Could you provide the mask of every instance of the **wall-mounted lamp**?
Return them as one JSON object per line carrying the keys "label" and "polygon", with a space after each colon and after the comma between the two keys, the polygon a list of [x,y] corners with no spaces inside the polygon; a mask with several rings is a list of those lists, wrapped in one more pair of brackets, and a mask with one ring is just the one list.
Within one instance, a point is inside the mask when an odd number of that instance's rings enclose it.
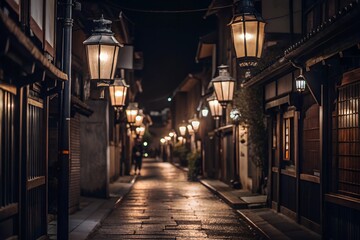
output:
{"label": "wall-mounted lamp", "polygon": [[138,108],[138,104],[134,102],[130,103],[129,104],[129,105],[126,110],[126,114],[128,123],[132,124],[135,123],[137,114],[138,114],[139,109]]}
{"label": "wall-mounted lamp", "polygon": [[136,135],[140,137],[141,138],[142,138],[145,132],[145,125],[141,124],[143,125],[136,127],[135,132],[136,130]]}
{"label": "wall-mounted lamp", "polygon": [[234,15],[229,25],[231,26],[232,31],[232,36],[236,54],[240,67],[253,67],[257,66],[258,60],[261,56],[262,52],[265,33],[265,22],[260,14],[255,9],[253,0],[234,0],[234,4],[236,7]]}
{"label": "wall-mounted lamp", "polygon": [[303,69],[302,67],[297,65],[292,61],[290,59],[290,62],[292,65],[294,67],[298,69],[299,69],[300,73],[298,77],[295,78],[295,85],[296,91],[300,92],[300,93],[305,91],[306,87],[306,80],[303,74]]}
{"label": "wall-mounted lamp", "polygon": [[187,128],[187,126],[184,120],[179,126],[179,131],[181,136],[185,136]]}
{"label": "wall-mounted lamp", "polygon": [[300,92],[304,92],[306,87],[306,80],[302,73],[302,69],[300,69],[300,74],[299,76],[295,78],[295,86],[297,91]]}
{"label": "wall-mounted lamp", "polygon": [[86,40],[83,43],[86,49],[86,54],[88,62],[90,77],[91,80],[97,81],[97,86],[107,86],[113,82],[115,72],[117,63],[118,57],[119,48],[123,46],[115,39],[114,34],[111,30],[111,21],[105,19],[102,15],[99,20],[93,20],[95,26],[91,36]]}
{"label": "wall-mounted lamp", "polygon": [[222,65],[218,67],[219,73],[219,75],[215,78],[211,80],[212,85],[213,84],[217,100],[224,107],[226,107],[228,103],[232,101],[233,99],[234,92],[235,86],[235,81],[230,75],[229,70],[228,72],[229,67],[225,65]]}
{"label": "wall-mounted lamp", "polygon": [[215,95],[215,93],[213,93],[208,99],[207,97],[207,101],[209,105],[210,111],[211,114],[214,119],[219,119],[220,116],[222,116],[222,107],[218,101]]}
{"label": "wall-mounted lamp", "polygon": [[115,109],[118,112],[124,105],[125,107],[125,101],[127,93],[127,90],[129,86],[125,83],[124,79],[118,78],[116,78],[113,84],[109,85],[109,92],[111,103],[111,104]]}
{"label": "wall-mounted lamp", "polygon": [[175,130],[171,129],[169,133],[169,136],[172,137],[176,137],[176,133]]}
{"label": "wall-mounted lamp", "polygon": [[142,109],[139,109],[137,114],[135,118],[135,121],[133,125],[136,127],[141,126],[143,123],[144,116],[143,111]]}
{"label": "wall-mounted lamp", "polygon": [[207,117],[209,112],[209,110],[205,105],[201,110],[201,116],[203,117]]}
{"label": "wall-mounted lamp", "polygon": [[199,119],[198,119],[196,114],[195,114],[193,119],[191,119],[189,120],[191,124],[192,128],[194,131],[195,132],[197,132],[199,128],[200,124],[200,123]]}

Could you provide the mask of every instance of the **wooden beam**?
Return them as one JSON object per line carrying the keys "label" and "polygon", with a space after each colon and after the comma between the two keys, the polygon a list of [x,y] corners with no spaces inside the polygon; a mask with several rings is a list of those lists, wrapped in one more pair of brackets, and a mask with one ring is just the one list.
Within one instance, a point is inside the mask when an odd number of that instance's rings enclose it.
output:
{"label": "wooden beam", "polygon": [[8,205],[4,207],[1,207],[0,209],[0,222],[8,218],[17,214],[18,214],[18,203],[13,203]]}

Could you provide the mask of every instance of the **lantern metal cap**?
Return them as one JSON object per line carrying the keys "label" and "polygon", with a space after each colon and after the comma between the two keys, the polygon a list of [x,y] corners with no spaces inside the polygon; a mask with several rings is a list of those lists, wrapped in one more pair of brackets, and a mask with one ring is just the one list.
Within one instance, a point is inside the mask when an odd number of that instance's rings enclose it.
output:
{"label": "lantern metal cap", "polygon": [[217,82],[226,81],[230,81],[235,82],[235,79],[231,77],[229,71],[228,72],[229,66],[225,65],[220,65],[219,67],[218,65],[219,75],[211,80],[211,82]]}
{"label": "lantern metal cap", "polygon": [[254,0],[234,0],[234,4],[236,7],[234,15],[231,21],[228,25],[232,25],[231,24],[240,20],[240,21],[244,21],[244,16],[254,16],[254,20],[260,21],[261,22],[265,22],[262,16],[257,11],[254,6]]}
{"label": "lantern metal cap", "polygon": [[94,30],[93,28],[92,33],[90,37],[83,42],[84,45],[93,45],[101,43],[101,44],[112,45],[116,45],[122,47],[123,47],[123,44],[119,43],[114,36],[114,34],[111,30],[111,27],[112,21],[105,19],[104,20],[103,14],[100,19],[96,20],[93,20]]}
{"label": "lantern metal cap", "polygon": [[136,102],[130,102],[127,108],[129,110],[138,110],[138,103]]}
{"label": "lantern metal cap", "polygon": [[129,86],[129,84],[128,86],[123,78],[115,78],[113,84],[111,85],[116,86],[123,86],[128,88]]}
{"label": "lantern metal cap", "polygon": [[93,20],[94,29],[92,30],[93,34],[108,34],[112,35],[115,34],[111,31],[111,27],[112,21],[104,18],[103,13],[100,18],[101,19],[97,19]]}
{"label": "lantern metal cap", "polygon": [[199,121],[199,120],[196,113],[195,113],[193,118],[188,121],[190,122],[195,121]]}

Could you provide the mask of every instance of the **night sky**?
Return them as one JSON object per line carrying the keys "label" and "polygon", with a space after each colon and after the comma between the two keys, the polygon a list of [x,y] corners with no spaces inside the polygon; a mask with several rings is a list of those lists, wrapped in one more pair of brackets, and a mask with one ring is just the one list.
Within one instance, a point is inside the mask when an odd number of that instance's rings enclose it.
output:
{"label": "night sky", "polygon": [[[135,25],[135,51],[143,51],[144,59],[144,68],[142,74],[142,79],[143,93],[137,96],[136,100],[139,101],[140,107],[144,107],[146,111],[155,110],[160,110],[169,105],[167,98],[185,78],[188,73],[201,69],[201,65],[195,63],[195,59],[199,38],[200,37],[216,29],[216,23],[212,17],[204,19],[206,11],[186,13],[156,13],[151,11],[162,11],[167,10],[172,11],[200,9],[206,9],[210,4],[211,0],[184,0],[178,1],[164,0],[160,1],[136,0],[131,1],[116,1],[116,4],[121,7],[126,17],[130,19]],[[151,12],[142,12],[142,10],[149,11]]]}

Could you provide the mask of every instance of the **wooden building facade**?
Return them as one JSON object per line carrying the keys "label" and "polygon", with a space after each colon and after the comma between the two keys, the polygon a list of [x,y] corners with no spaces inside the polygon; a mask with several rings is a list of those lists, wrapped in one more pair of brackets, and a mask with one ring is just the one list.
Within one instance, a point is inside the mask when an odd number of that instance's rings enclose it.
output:
{"label": "wooden building facade", "polygon": [[[304,34],[298,41],[286,49],[283,55],[251,78],[244,86],[250,88],[257,84],[264,87],[264,107],[267,115],[268,135],[268,153],[269,173],[268,194],[269,204],[273,209],[286,215],[309,228],[322,234],[324,239],[358,239],[360,235],[360,223],[358,219],[360,207],[359,183],[359,151],[360,147],[359,136],[359,97],[360,47],[359,19],[360,9],[358,1],[303,1],[302,9],[303,29]],[[300,93],[295,90],[295,79],[300,73],[301,68],[308,84],[305,92]]]}
{"label": "wooden building facade", "polygon": [[10,0],[0,2],[0,46],[1,50],[0,57],[0,123],[1,127],[0,134],[1,143],[0,172],[0,238],[38,239],[45,238],[47,234],[48,194],[48,133],[49,96],[57,91],[57,86],[69,78],[55,66],[56,58],[56,46],[55,25],[56,1],[38,1],[31,4],[29,1],[23,1],[21,5],[19,1]]}
{"label": "wooden building facade", "polygon": [[[58,68],[62,66],[63,12],[64,4],[57,0],[40,0],[36,1],[24,0],[6,0],[0,2],[0,165],[0,239],[47,239],[49,214],[57,214],[57,205],[59,166],[59,138],[61,111],[59,96],[63,89],[62,84],[70,78]],[[96,173],[106,177],[104,189],[108,189],[108,183],[123,174],[129,173],[130,159],[126,157],[128,147],[125,122],[118,123],[114,116],[114,112],[107,99],[100,100],[89,80],[84,48],[82,42],[86,39],[91,27],[87,16],[94,18],[100,17],[101,13],[93,12],[105,7],[99,3],[83,3],[81,12],[74,10],[74,25],[72,43],[71,111],[70,132],[69,209],[71,213],[79,209],[81,193],[83,189],[84,176],[90,176]],[[107,125],[106,139],[100,144],[108,151],[109,146],[111,152],[105,160],[111,164],[106,166],[100,174],[98,168],[82,174],[90,163],[84,158],[81,149],[91,146],[81,135],[82,128],[88,117],[94,113]],[[120,14],[119,23],[115,29],[119,42],[132,45],[132,30],[124,16]],[[133,65],[135,53],[131,50],[119,64],[118,68],[127,69],[125,76],[133,89],[135,85]],[[101,111],[95,113],[89,103],[94,102],[106,104],[108,110],[103,116]],[[129,95],[132,99],[136,93],[134,89]],[[90,95],[90,89],[95,94]]]}

